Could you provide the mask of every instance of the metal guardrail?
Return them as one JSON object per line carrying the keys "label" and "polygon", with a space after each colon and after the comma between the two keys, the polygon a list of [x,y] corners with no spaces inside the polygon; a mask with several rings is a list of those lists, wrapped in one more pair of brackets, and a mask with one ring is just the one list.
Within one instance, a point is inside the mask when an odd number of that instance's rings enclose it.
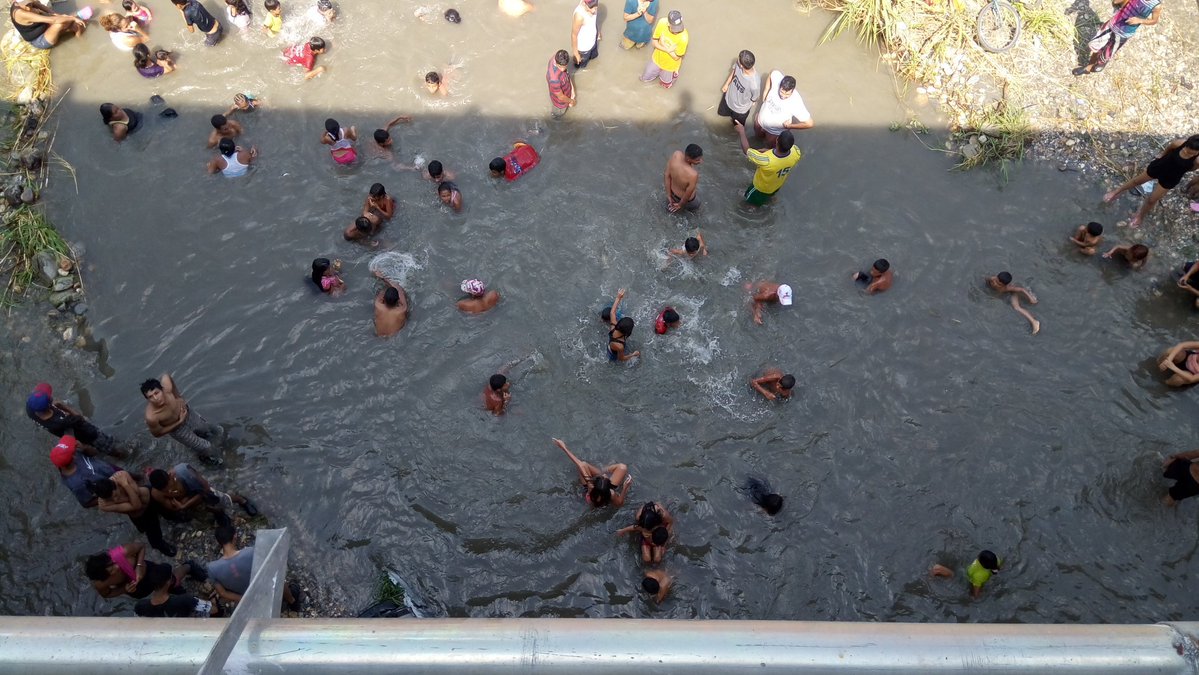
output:
{"label": "metal guardrail", "polygon": [[109,675],[142,672],[158,675],[236,673],[342,673],[494,674],[647,675],[657,673],[697,675],[736,675],[742,673],[886,673],[930,675],[1000,673],[1106,675],[1199,675],[1199,623],[1129,625],[904,624],[847,622],[622,620],[611,619],[278,619],[289,539],[286,530],[264,530],[257,534],[252,582],[230,619],[179,619],[0,617],[0,673]]}

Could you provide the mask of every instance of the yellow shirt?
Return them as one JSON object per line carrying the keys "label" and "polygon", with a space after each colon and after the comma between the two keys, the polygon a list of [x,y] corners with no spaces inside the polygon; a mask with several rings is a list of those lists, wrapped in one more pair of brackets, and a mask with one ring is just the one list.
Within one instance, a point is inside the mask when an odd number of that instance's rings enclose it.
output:
{"label": "yellow shirt", "polygon": [[791,152],[785,157],[779,157],[771,150],[762,151],[751,149],[747,152],[748,159],[758,166],[757,170],[753,178],[753,186],[762,193],[772,194],[781,188],[789,173],[801,158],[801,153],[798,147],[792,145]]}
{"label": "yellow shirt", "polygon": [[282,18],[273,14],[268,11],[263,24],[269,31],[272,35],[276,35],[280,33],[282,28]]}
{"label": "yellow shirt", "polygon": [[678,33],[674,33],[669,30],[669,21],[664,18],[657,23],[651,38],[658,40],[662,47],[675,52],[680,58],[673,57],[666,51],[655,49],[652,56],[653,62],[660,68],[665,71],[677,73],[681,66],[681,58],[686,52],[689,41],[689,32],[685,29]]}

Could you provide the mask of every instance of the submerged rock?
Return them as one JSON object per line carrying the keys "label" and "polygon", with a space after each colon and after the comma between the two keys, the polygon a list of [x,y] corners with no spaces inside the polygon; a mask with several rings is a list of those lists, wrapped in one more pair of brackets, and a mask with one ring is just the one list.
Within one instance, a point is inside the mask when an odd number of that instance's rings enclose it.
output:
{"label": "submerged rock", "polygon": [[53,283],[52,290],[56,292],[66,290],[71,288],[75,285],[76,281],[73,276],[67,275],[69,276],[62,276],[56,279]]}

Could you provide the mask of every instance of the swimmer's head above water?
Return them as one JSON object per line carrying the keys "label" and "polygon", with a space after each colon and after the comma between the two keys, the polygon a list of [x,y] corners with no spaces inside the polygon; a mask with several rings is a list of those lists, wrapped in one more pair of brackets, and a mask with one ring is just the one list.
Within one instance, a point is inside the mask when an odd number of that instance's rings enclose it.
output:
{"label": "swimmer's head above water", "polygon": [[506,161],[501,157],[494,157],[489,163],[489,170],[493,177],[501,177],[505,175]]}

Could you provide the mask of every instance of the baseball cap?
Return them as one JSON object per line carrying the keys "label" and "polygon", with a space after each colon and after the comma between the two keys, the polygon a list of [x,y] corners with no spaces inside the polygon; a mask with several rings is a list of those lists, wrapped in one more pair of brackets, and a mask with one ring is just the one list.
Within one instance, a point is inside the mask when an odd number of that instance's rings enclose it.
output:
{"label": "baseball cap", "polygon": [[330,10],[333,6],[331,0],[318,0],[317,7],[321,10]]}
{"label": "baseball cap", "polygon": [[51,451],[50,456],[51,461],[56,467],[63,468],[71,464],[75,453],[77,442],[73,436],[63,436],[58,443]]}
{"label": "baseball cap", "polygon": [[27,398],[27,410],[36,413],[44,412],[50,408],[52,403],[52,397],[43,391],[36,391]]}
{"label": "baseball cap", "polygon": [[33,393],[37,393],[40,392],[44,393],[48,396],[53,396],[53,392],[52,387],[49,383],[44,382],[40,382],[33,388]]}
{"label": "baseball cap", "polygon": [[792,289],[789,285],[783,284],[778,287],[777,294],[780,305],[784,306],[788,306],[792,305],[793,295]]}
{"label": "baseball cap", "polygon": [[676,33],[683,30],[683,22],[681,13],[677,10],[671,10],[668,15],[668,21],[671,31]]}
{"label": "baseball cap", "polygon": [[589,7],[593,7],[597,5],[599,1],[600,0],[584,0],[585,4]]}
{"label": "baseball cap", "polygon": [[476,297],[484,294],[486,290],[485,284],[480,279],[468,279],[462,281],[460,287],[462,291]]}

